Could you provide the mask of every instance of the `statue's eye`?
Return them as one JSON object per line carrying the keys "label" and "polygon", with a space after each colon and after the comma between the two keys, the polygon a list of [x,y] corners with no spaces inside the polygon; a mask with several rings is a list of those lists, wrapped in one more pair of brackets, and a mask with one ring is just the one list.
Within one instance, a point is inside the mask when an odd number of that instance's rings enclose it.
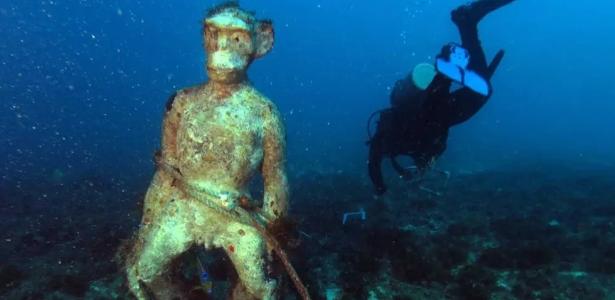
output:
{"label": "statue's eye", "polygon": [[241,49],[242,50],[249,51],[251,43],[251,39],[249,34],[245,32],[234,32],[230,37],[231,43],[233,43],[237,49]]}
{"label": "statue's eye", "polygon": [[241,33],[235,33],[234,35],[233,33],[232,39],[235,43],[239,43],[243,41],[243,37],[242,37]]}

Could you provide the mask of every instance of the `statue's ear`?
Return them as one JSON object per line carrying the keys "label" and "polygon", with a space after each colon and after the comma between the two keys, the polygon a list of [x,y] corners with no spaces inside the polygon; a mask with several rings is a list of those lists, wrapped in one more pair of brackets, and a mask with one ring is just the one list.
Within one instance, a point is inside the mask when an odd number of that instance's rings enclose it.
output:
{"label": "statue's ear", "polygon": [[274,33],[273,26],[272,22],[267,20],[268,21],[260,21],[256,24],[255,33],[255,57],[258,58],[263,56],[272,50],[274,42]]}

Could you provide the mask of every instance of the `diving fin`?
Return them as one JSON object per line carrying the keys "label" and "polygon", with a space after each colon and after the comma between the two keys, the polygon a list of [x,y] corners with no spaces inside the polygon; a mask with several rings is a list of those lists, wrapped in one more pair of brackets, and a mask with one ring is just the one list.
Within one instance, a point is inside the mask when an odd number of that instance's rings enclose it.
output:
{"label": "diving fin", "polygon": [[515,1],[516,0],[479,0],[463,5],[462,5],[451,12],[451,16],[454,23],[458,25],[467,24],[472,24],[476,25],[486,16],[493,11],[498,9]]}
{"label": "diving fin", "polygon": [[499,66],[505,54],[505,50],[499,50],[489,65],[487,70],[487,74],[486,75],[487,79],[491,79],[491,78]]}

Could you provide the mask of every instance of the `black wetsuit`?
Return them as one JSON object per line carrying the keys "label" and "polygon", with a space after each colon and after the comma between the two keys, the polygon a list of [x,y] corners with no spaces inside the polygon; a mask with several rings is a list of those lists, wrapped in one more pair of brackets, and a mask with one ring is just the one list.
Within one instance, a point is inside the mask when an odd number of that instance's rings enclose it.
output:
{"label": "black wetsuit", "polygon": [[[370,147],[368,168],[370,177],[376,189],[376,194],[383,194],[386,190],[381,171],[381,161],[386,157],[390,158],[394,168],[402,177],[412,175],[398,164],[395,156],[408,155],[413,159],[418,171],[422,172],[429,167],[431,162],[440,156],[446,148],[449,128],[467,120],[479,111],[489,98],[489,96],[483,96],[467,88],[462,88],[451,92],[452,81],[441,74],[437,74],[426,90],[421,91],[414,87],[411,76],[397,82],[391,96],[392,107],[381,113],[376,132],[369,142]],[[468,67],[489,81],[503,55],[501,50],[492,63],[488,65],[478,35],[477,25],[484,15],[498,7],[513,1],[511,0],[489,0],[476,2],[471,5],[463,6],[453,11],[452,16],[461,36],[462,45],[470,54],[470,61]]]}

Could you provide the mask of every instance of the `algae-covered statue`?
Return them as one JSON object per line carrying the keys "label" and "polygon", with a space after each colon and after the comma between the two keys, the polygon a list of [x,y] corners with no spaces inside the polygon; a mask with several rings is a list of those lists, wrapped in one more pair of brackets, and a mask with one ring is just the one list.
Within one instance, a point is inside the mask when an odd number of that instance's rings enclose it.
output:
{"label": "algae-covered statue", "polygon": [[209,81],[202,85],[178,91],[167,103],[162,129],[162,147],[156,157],[158,168],[145,197],[142,225],[127,261],[126,270],[130,289],[138,299],[144,299],[150,293],[157,295],[172,295],[172,289],[161,277],[171,261],[193,246],[224,249],[236,269],[239,279],[233,293],[238,298],[251,297],[261,299],[275,298],[277,283],[267,272],[269,262],[268,243],[256,226],[238,220],[235,216],[236,209],[247,209],[254,206],[248,191],[248,185],[256,172],[261,172],[264,184],[264,196],[262,207],[256,208],[259,224],[270,224],[286,215],[288,191],[285,169],[285,151],[284,130],[277,107],[248,82],[246,72],[251,63],[271,50],[274,42],[272,22],[256,20],[253,14],[240,9],[237,4],[229,3],[213,8],[204,19],[203,32]]}

